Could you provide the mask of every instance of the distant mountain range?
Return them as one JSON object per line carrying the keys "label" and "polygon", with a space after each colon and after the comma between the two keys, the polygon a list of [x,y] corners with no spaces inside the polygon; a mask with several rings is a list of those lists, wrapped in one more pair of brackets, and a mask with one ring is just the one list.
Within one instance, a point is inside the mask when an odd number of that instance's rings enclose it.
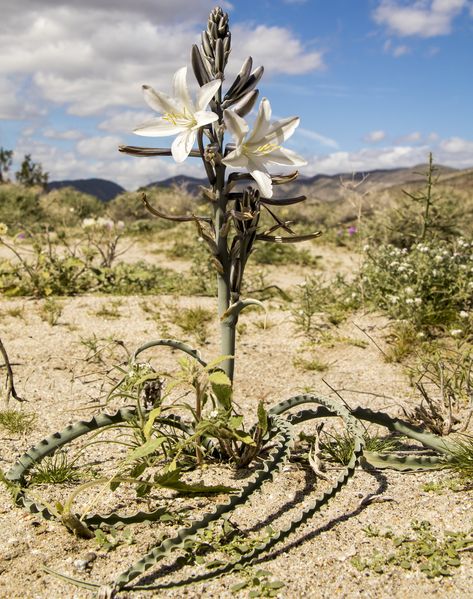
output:
{"label": "distant mountain range", "polygon": [[110,201],[125,190],[124,188],[114,182],[108,180],[96,178],[84,179],[71,180],[55,181],[48,183],[47,187],[48,191],[55,189],[59,189],[67,187],[73,188],[79,191],[96,197],[100,200],[106,202]]}
{"label": "distant mountain range", "polygon": [[[282,196],[287,197],[305,195],[311,199],[325,202],[336,201],[346,196],[346,187],[356,186],[357,191],[362,193],[366,191],[377,192],[387,188],[398,187],[423,182],[427,164],[409,168],[381,169],[363,173],[346,173],[334,175],[316,175],[312,177],[301,176],[294,181],[279,187],[275,187],[275,197]],[[85,193],[92,195],[105,202],[109,201],[125,191],[123,187],[111,181],[100,179],[81,179],[66,181],[54,181],[48,184],[48,189],[56,189],[66,187],[71,187]],[[208,180],[179,175],[164,180],[151,183],[141,188],[158,187],[168,188],[176,186],[193,195],[197,195],[202,185],[208,185]],[[436,174],[440,176],[440,181],[456,187],[471,187],[473,180],[473,169],[460,170],[444,166],[437,166]]]}

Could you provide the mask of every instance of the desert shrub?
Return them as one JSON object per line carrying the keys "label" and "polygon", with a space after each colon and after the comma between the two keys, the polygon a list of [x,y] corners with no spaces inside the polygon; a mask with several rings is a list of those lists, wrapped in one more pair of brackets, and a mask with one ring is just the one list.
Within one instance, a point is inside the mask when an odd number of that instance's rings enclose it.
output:
{"label": "desert shrub", "polygon": [[461,238],[454,242],[428,242],[415,244],[409,249],[400,249],[391,245],[384,245],[377,248],[366,248],[366,253],[361,272],[361,281],[365,299],[374,306],[383,310],[395,320],[408,320],[418,328],[439,327],[449,331],[454,336],[463,336],[471,333],[473,302],[473,244]]}
{"label": "desert shrub", "polygon": [[408,365],[407,369],[412,385],[416,387],[420,395],[421,402],[411,410],[404,410],[411,421],[426,428],[439,435],[447,435],[454,431],[467,429],[472,415],[473,381],[473,349],[471,345],[462,343],[458,344],[433,342],[423,344]]}
{"label": "desert shrub", "polygon": [[473,204],[468,177],[450,177],[444,184],[439,183],[438,167],[434,166],[432,154],[430,154],[427,168],[424,174],[424,182],[410,185],[407,189],[395,190],[386,208],[377,211],[369,222],[366,233],[372,242],[388,243],[403,248],[409,248],[416,243],[435,240],[453,240],[460,235],[471,236],[472,229]]}
{"label": "desert shrub", "polygon": [[132,264],[121,262],[111,268],[102,268],[92,269],[96,279],[96,285],[95,290],[109,294],[125,295],[136,294],[155,294],[180,293],[183,286],[182,276],[174,271],[144,262],[143,260]]}
{"label": "desert shrub", "polygon": [[136,263],[118,263],[112,267],[112,260],[104,261],[103,251],[110,259],[108,241],[104,240],[101,248],[89,235],[80,242],[71,242],[64,231],[54,235],[47,230],[41,233],[31,233],[28,240],[31,245],[27,250],[19,246],[19,242],[6,237],[5,233],[0,238],[0,242],[12,252],[13,260],[0,259],[0,292],[10,296],[29,296],[40,297],[76,295],[88,292],[96,292],[116,294],[186,293],[193,280],[191,276],[184,284],[181,275],[171,270],[140,261]]}
{"label": "desert shrub", "polygon": [[41,192],[40,188],[29,188],[19,185],[5,184],[0,186],[0,221],[6,224],[12,232],[17,231],[20,225],[29,226],[45,218],[40,204]]}
{"label": "desert shrub", "polygon": [[297,329],[310,338],[318,334],[322,328],[327,326],[326,321],[335,325],[344,320],[348,313],[358,308],[361,303],[361,294],[356,284],[347,283],[343,277],[339,275],[331,282],[327,282],[320,276],[310,276],[301,284],[297,286],[292,307],[293,318]]}
{"label": "desert shrub", "polygon": [[[409,248],[420,240],[421,236],[423,216],[423,207],[401,192],[402,191],[393,192],[389,203],[380,208],[366,223],[366,237],[370,239],[370,243],[391,244],[401,248]],[[467,235],[472,232],[468,225],[473,214],[473,203],[468,204],[468,198],[461,192],[444,187],[439,189],[439,196],[430,208],[428,239],[433,240],[452,240],[457,236],[462,234]],[[405,190],[415,194],[416,188],[412,186]]]}
{"label": "desert shrub", "polygon": [[317,258],[311,254],[309,250],[305,249],[300,250],[291,245],[278,244],[274,243],[259,243],[256,247],[251,256],[251,260],[259,264],[273,264],[277,265],[290,264],[295,264],[307,266],[314,266],[317,262]]}
{"label": "desert shrub", "polygon": [[79,225],[83,219],[101,215],[104,209],[103,203],[93,196],[83,193],[72,188],[68,187],[51,191],[47,194],[41,196],[39,202],[45,220],[51,228],[64,227],[70,227]]}
{"label": "desert shrub", "polygon": [[142,193],[145,193],[148,200],[151,205],[164,213],[172,216],[176,216],[184,214],[199,214],[202,208],[202,204],[201,200],[190,195],[184,190],[177,187],[166,188],[164,187],[152,187],[141,189],[135,192],[126,192],[118,196],[107,204],[107,215],[115,221],[133,222],[146,221],[152,221],[157,229],[165,229],[174,227],[176,222],[154,217],[147,209],[142,200]]}
{"label": "desert shrub", "polygon": [[125,192],[116,197],[107,204],[107,215],[112,219],[116,221],[133,222],[145,220],[150,220],[151,216],[140,198],[140,194],[135,192]]}

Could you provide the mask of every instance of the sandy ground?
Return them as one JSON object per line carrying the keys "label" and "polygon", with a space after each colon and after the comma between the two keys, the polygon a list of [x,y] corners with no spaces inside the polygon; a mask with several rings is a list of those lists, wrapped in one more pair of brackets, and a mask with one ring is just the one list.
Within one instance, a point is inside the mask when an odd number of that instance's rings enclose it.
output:
{"label": "sandy ground", "polygon": [[[369,570],[360,572],[350,563],[353,557],[367,558],[375,551],[392,551],[392,545],[386,539],[369,537],[364,530],[369,525],[398,534],[409,534],[412,520],[428,520],[439,538],[447,531],[472,531],[472,490],[455,491],[445,488],[436,493],[423,490],[426,483],[447,480],[450,475],[440,472],[404,474],[388,470],[369,472],[359,470],[340,495],[257,564],[286,584],[278,593],[279,598],[311,597],[418,598],[432,595],[444,598],[473,597],[473,554],[464,552],[461,567],[452,569],[452,576],[429,579],[415,567],[412,571],[390,566],[382,575]],[[41,301],[26,299],[0,299],[0,335],[13,362],[18,393],[28,401],[18,409],[38,414],[37,422],[26,435],[13,435],[0,428],[0,466],[4,471],[33,443],[75,421],[97,414],[110,384],[103,372],[110,365],[124,360],[123,346],[131,350],[151,339],[170,335],[197,345],[197,341],[169,322],[168,315],[184,306],[198,305],[213,308],[213,298],[157,297],[102,297],[87,296],[61,300],[63,311],[55,327],[40,318]],[[359,348],[348,340],[367,340],[358,327],[364,328],[382,345],[387,321],[381,317],[357,313],[335,332],[343,340],[319,349],[318,357],[331,366],[323,374],[299,370],[292,363],[305,339],[296,333],[290,312],[270,303],[268,328],[262,328],[263,316],[255,311],[241,317],[247,329],[239,336],[235,385],[235,399],[249,423],[253,420],[258,400],[268,406],[307,389],[326,396],[331,392],[322,379],[340,391],[351,406],[362,405],[398,414],[401,405],[412,405],[415,397],[401,366],[387,363],[373,343]],[[122,544],[107,553],[93,540],[76,539],[56,521],[46,522],[15,507],[3,485],[0,489],[0,597],[42,599],[91,597],[92,593],[68,585],[42,571],[42,564],[77,578],[107,583],[153,545],[159,530],[169,533],[173,527],[142,524],[132,527],[135,544]],[[268,524],[278,529],[327,486],[302,464],[291,462],[253,498],[250,504],[231,515],[231,521],[242,530],[261,531]],[[233,597],[229,587],[243,578],[234,574],[181,589],[134,593],[133,597]],[[345,253],[317,247],[325,272],[353,269],[353,261]],[[225,467],[202,476],[238,486],[248,473],[238,474]],[[303,279],[304,269],[283,267],[270,270],[282,279],[276,282],[288,286]],[[218,355],[217,322],[210,325],[208,338],[200,350],[208,360]],[[152,355],[162,368],[172,368],[178,355],[163,348]],[[78,571],[73,563],[91,551],[98,555],[87,572]],[[220,498],[191,501],[191,514],[199,514]],[[93,341],[110,348],[103,352],[104,364],[91,359]],[[360,505],[365,496],[381,493],[386,500]],[[186,506],[188,499],[176,499],[170,506]],[[113,317],[104,315],[103,307],[118,313]],[[327,471],[333,481],[339,471]],[[133,499],[118,495],[123,504]],[[248,597],[248,589],[237,596]],[[284,279],[281,271],[291,271]]]}

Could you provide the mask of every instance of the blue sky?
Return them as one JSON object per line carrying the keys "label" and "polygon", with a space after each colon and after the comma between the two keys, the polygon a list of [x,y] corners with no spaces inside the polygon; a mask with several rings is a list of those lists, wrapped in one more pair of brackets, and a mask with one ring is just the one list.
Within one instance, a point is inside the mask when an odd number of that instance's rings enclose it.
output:
{"label": "blue sky", "polygon": [[[228,81],[248,54],[265,67],[265,75],[260,85],[260,97],[269,97],[275,117],[301,116],[300,128],[285,145],[306,156],[309,164],[300,170],[308,175],[411,166],[425,161],[430,150],[438,162],[459,168],[473,167],[473,138],[471,57],[473,53],[473,0],[237,0],[221,4],[229,12],[234,40]],[[197,161],[177,165],[170,159],[140,159],[119,155],[116,150],[119,143],[142,145],[166,145],[166,140],[144,139],[131,134],[132,128],[153,115],[142,99],[142,83],[170,93],[173,72],[189,62],[189,52],[215,3],[204,0],[134,0],[84,0],[80,3],[57,0],[16,0],[3,7],[0,28],[0,145],[14,150],[18,160],[27,152],[50,173],[50,179],[100,177],[112,179],[129,189],[177,174],[203,175]]]}

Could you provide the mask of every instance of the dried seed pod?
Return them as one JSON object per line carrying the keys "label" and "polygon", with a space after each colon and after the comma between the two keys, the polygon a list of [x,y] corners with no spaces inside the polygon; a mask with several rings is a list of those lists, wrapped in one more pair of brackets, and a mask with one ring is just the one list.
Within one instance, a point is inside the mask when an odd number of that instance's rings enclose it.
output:
{"label": "dried seed pod", "polygon": [[239,116],[243,117],[251,111],[255,104],[259,94],[259,90],[253,90],[244,96],[237,102],[233,105],[233,109]]}
{"label": "dried seed pod", "polygon": [[227,59],[229,52],[230,54],[231,46],[231,34],[229,31],[228,33],[224,39],[223,40],[224,48],[226,57]]}
{"label": "dried seed pod", "polygon": [[251,55],[244,62],[238,74],[233,83],[225,95],[224,100],[232,98],[236,94],[237,94],[242,85],[244,85],[250,76],[253,62]]}
{"label": "dried seed pod", "polygon": [[217,77],[222,75],[225,66],[224,51],[223,41],[221,39],[217,39],[215,46],[215,72]]}
{"label": "dried seed pod", "polygon": [[217,24],[212,22],[213,23],[209,23],[208,32],[211,39],[216,40],[218,39],[218,31]]}
{"label": "dried seed pod", "polygon": [[207,57],[210,62],[213,62],[214,56],[214,51],[212,46],[211,39],[207,31],[203,31],[201,37],[202,41],[202,45],[204,52],[205,56]]}
{"label": "dried seed pod", "polygon": [[260,66],[255,70],[247,80],[246,83],[241,86],[238,90],[238,98],[235,98],[235,100],[239,99],[245,94],[254,89],[260,80],[264,72],[264,67]]}
{"label": "dried seed pod", "polygon": [[202,86],[211,81],[211,77],[210,73],[202,56],[200,50],[197,45],[193,45],[191,53],[191,62],[194,74],[200,86]]}
{"label": "dried seed pod", "polygon": [[291,182],[295,180],[298,176],[300,172],[296,171],[292,173],[287,175],[279,175],[273,176],[271,177],[273,186],[274,185],[281,185],[285,183]]}

